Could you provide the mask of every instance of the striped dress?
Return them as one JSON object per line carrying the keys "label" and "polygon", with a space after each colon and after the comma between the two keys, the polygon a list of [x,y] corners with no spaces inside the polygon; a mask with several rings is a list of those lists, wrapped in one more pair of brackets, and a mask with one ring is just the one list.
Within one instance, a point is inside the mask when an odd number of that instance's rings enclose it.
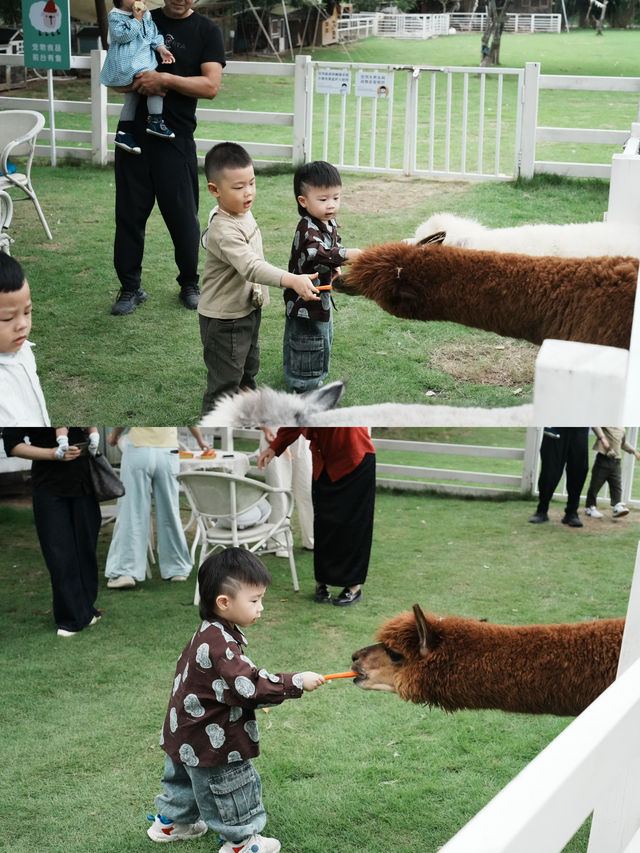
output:
{"label": "striped dress", "polygon": [[110,45],[100,76],[100,82],[106,86],[126,86],[131,84],[135,75],[146,70],[155,70],[158,64],[155,52],[156,48],[164,43],[164,39],[147,9],[141,22],[127,12],[119,9],[113,9],[109,15],[109,25]]}

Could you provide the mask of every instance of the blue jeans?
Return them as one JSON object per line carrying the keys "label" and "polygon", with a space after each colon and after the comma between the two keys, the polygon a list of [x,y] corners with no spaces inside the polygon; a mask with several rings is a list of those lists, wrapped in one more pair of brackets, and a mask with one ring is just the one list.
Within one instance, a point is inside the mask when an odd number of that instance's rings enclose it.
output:
{"label": "blue jeans", "polygon": [[300,393],[318,388],[329,374],[331,348],[333,337],[333,315],[328,322],[322,322],[299,317],[286,317],[283,344],[283,364],[285,379],[291,390]]}
{"label": "blue jeans", "polygon": [[188,575],[193,566],[182,526],[179,509],[179,488],[176,476],[179,472],[179,459],[177,453],[171,453],[169,448],[135,446],[127,439],[121,463],[121,477],[126,490],[124,496],[118,499],[118,508],[114,531],[107,558],[105,573],[107,578],[127,575],[139,582],[145,581],[146,556],[151,516],[151,498],[153,492],[158,543],[158,560],[162,579],[168,579],[177,575]]}
{"label": "blue jeans", "polygon": [[262,830],[266,823],[266,815],[262,802],[261,779],[250,760],[238,761],[231,764],[211,767],[192,767],[174,762],[167,754],[162,784],[165,792],[154,799],[158,812],[177,823],[189,824],[194,823],[200,818],[223,839],[235,844],[243,841]]}

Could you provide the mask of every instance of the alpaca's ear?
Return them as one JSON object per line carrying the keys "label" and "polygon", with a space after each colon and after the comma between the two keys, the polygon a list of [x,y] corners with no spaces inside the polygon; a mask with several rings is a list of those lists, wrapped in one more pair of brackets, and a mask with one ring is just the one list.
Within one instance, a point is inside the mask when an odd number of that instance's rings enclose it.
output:
{"label": "alpaca's ear", "polygon": [[303,396],[306,404],[305,408],[307,413],[310,411],[316,412],[329,410],[335,408],[340,399],[343,395],[346,387],[344,381],[335,381],[325,386],[306,393]]}
{"label": "alpaca's ear", "polygon": [[438,244],[443,243],[446,237],[446,231],[439,231],[420,240],[416,245],[421,246],[432,244]]}
{"label": "alpaca's ear", "polygon": [[433,633],[430,629],[426,618],[419,605],[415,604],[413,608],[420,644],[419,650],[422,657],[424,657],[432,650],[435,645],[435,639]]}

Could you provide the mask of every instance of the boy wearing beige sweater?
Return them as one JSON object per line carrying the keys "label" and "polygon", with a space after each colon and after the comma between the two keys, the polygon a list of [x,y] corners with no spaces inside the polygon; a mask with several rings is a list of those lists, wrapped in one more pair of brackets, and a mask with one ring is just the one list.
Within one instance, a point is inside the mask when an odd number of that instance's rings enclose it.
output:
{"label": "boy wearing beige sweater", "polygon": [[593,448],[596,452],[591,479],[587,493],[585,513],[594,518],[603,518],[602,514],[597,508],[597,495],[604,483],[608,483],[610,492],[610,499],[614,517],[618,518],[628,514],[629,510],[622,501],[621,480],[621,452],[625,451],[640,459],[640,452],[627,443],[625,429],[616,427],[592,427],[597,439]]}
{"label": "boy wearing beige sweater", "polygon": [[201,338],[207,370],[207,387],[203,398],[202,415],[206,414],[221,395],[256,387],[255,379],[259,366],[258,334],[261,320],[261,307],[269,302],[267,287],[291,288],[306,301],[319,299],[318,292],[312,281],[317,275],[296,275],[275,267],[264,260],[260,230],[251,210],[256,193],[254,168],[249,153],[241,146],[228,141],[214,146],[204,159],[208,190],[218,199],[218,207],[212,211],[206,235],[206,257],[198,308]]}

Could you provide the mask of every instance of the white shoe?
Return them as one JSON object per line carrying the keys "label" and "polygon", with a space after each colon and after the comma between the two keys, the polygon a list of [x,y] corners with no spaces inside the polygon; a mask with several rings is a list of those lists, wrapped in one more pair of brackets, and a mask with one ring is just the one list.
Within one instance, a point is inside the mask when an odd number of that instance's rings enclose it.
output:
{"label": "white shoe", "polygon": [[629,510],[621,501],[614,506],[613,511],[613,517],[615,518],[624,516],[629,513]]}
{"label": "white shoe", "polygon": [[219,853],[278,853],[281,849],[281,844],[277,839],[264,837],[258,834],[254,834],[243,842],[237,844],[227,841],[220,848]]}
{"label": "white shoe", "polygon": [[150,839],[156,842],[171,842],[181,840],[188,840],[200,837],[208,831],[208,825],[202,820],[192,824],[182,824],[174,822],[162,815],[156,814],[155,816],[151,815],[147,815],[148,820],[153,821],[152,825],[148,828],[147,833]]}
{"label": "white shoe", "polygon": [[136,583],[135,579],[130,576],[123,575],[107,579],[107,587],[113,589],[118,589],[131,588],[135,587]]}
{"label": "white shoe", "polygon": [[603,518],[603,514],[597,510],[596,505],[585,508],[585,514],[594,518]]}
{"label": "white shoe", "polygon": [[99,615],[94,615],[88,626],[92,626],[96,624],[102,617]]}
{"label": "white shoe", "polygon": [[64,637],[70,637],[75,636],[78,632],[71,631],[65,630],[67,629],[58,628],[57,632],[57,636]]}
{"label": "white shoe", "polygon": [[287,549],[279,549],[275,551],[275,556],[278,558],[287,558],[289,557],[289,553]]}
{"label": "white shoe", "polygon": [[173,576],[168,580],[171,582],[183,582],[187,580],[187,576],[183,575],[176,575],[178,576]]}

